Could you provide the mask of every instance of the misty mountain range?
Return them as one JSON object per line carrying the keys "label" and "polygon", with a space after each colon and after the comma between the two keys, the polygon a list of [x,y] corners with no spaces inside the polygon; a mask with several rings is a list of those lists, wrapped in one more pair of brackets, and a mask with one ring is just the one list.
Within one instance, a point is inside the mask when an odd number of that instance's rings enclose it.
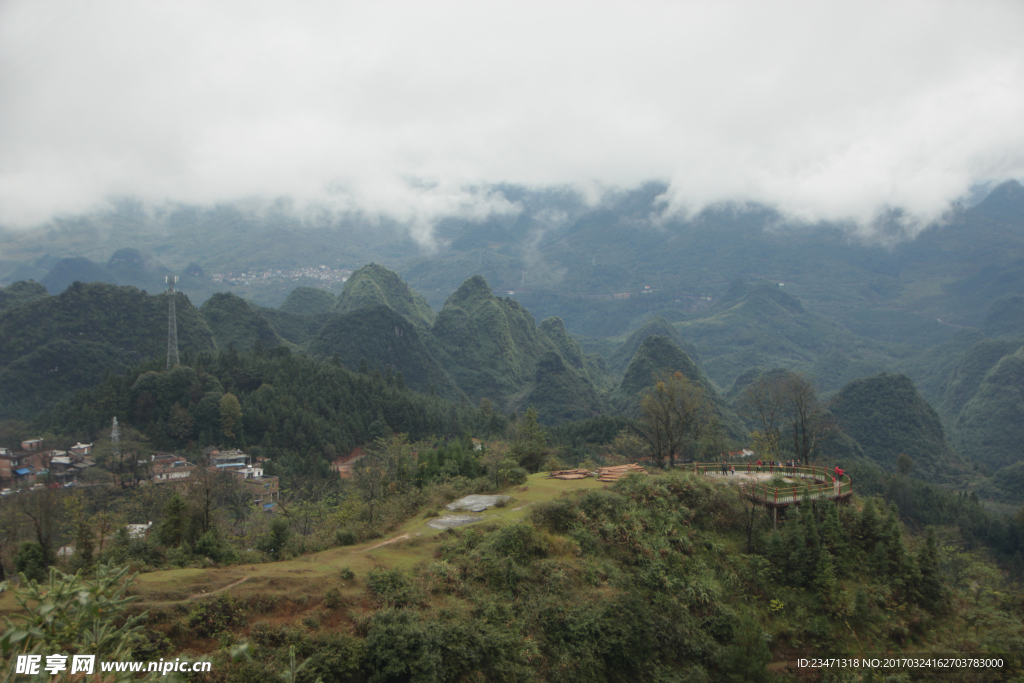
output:
{"label": "misty mountain range", "polygon": [[[197,306],[179,305],[181,340],[196,349],[288,346],[318,358],[335,357],[353,370],[362,361],[400,371],[409,387],[458,401],[489,399],[503,412],[536,404],[548,423],[633,409],[651,369],[682,370],[714,395],[722,421],[739,438],[743,429],[729,403],[758,373],[779,366],[806,373],[827,397],[857,380],[890,372],[909,377],[946,432],[928,438],[945,443],[989,474],[1019,465],[1018,443],[1024,440],[1021,345],[1024,334],[1024,187],[1013,181],[1000,185],[975,206],[955,209],[944,222],[910,239],[868,244],[837,225],[792,227],[764,207],[721,206],[684,221],[657,221],[657,198],[666,188],[653,184],[593,208],[571,192],[503,190],[524,208],[518,215],[474,223],[452,220],[437,224],[432,249],[418,244],[397,226],[348,225],[311,228],[281,214],[249,218],[240,209],[184,210],[158,218],[126,203],[113,213],[56,223],[45,233],[6,234],[2,278],[11,285],[0,293],[0,335],[4,340],[3,374],[9,387],[49,365],[65,371],[46,371],[49,396],[11,392],[4,413],[22,418],[55,401],[56,391],[81,388],[163,349],[164,298],[135,295],[122,288],[65,290],[76,281],[128,285],[157,294],[167,274],[180,273],[179,289]],[[280,269],[322,266],[355,271],[344,287],[273,276]],[[124,325],[127,309],[149,310],[150,329],[134,343],[101,330]],[[996,501],[1017,494],[994,475],[986,491]],[[225,287],[213,273],[252,273],[245,285]],[[50,322],[26,336],[27,304]],[[90,304],[106,311],[89,324]],[[87,331],[68,324],[78,314]]]}

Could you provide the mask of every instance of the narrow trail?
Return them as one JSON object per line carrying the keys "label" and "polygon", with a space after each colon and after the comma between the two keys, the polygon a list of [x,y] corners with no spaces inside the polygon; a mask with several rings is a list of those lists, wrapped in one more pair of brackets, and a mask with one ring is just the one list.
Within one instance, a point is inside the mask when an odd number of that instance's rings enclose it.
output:
{"label": "narrow trail", "polygon": [[194,594],[189,597],[190,600],[201,598],[219,593],[230,589],[246,581],[251,577],[246,576],[224,587],[211,591]]}
{"label": "narrow trail", "polygon": [[376,545],[366,549],[361,552],[367,552],[378,548],[395,542],[400,540],[409,539],[411,534],[407,533],[395,537]]}

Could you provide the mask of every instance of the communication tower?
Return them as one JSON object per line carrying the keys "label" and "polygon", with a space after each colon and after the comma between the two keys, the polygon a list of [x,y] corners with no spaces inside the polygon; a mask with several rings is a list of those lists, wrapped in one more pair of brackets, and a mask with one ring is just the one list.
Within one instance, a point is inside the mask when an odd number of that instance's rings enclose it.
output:
{"label": "communication tower", "polygon": [[178,276],[166,276],[165,281],[168,285],[168,326],[167,369],[170,369],[179,363],[178,343],[177,338],[176,315],[175,303],[176,299],[175,289],[175,285],[178,281]]}
{"label": "communication tower", "polygon": [[116,416],[115,416],[112,423],[111,438],[112,453],[115,459],[120,460],[120,428]]}

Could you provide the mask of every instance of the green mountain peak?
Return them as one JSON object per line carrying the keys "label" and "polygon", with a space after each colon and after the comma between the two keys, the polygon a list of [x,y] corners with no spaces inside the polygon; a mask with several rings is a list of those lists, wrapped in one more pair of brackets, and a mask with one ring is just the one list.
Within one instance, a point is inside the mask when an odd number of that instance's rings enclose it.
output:
{"label": "green mountain peak", "polygon": [[482,275],[473,275],[462,283],[462,285],[454,292],[449,297],[445,302],[445,306],[450,305],[464,307],[474,305],[498,298],[493,293],[489,285]]}
{"label": "green mountain peak", "polygon": [[286,343],[273,329],[258,309],[236,295],[229,293],[216,293],[203,304],[200,311],[213,333],[217,346],[222,349],[227,349],[231,344],[240,350],[249,350],[259,341],[264,347],[269,348]]}
{"label": "green mountain peak", "polygon": [[331,312],[338,303],[337,297],[323,289],[312,287],[297,287],[291,291],[279,308],[288,313],[304,315],[313,315]]}
{"label": "green mountain peak", "polygon": [[417,326],[428,327],[433,323],[436,316],[425,299],[406,284],[397,273],[375,263],[370,263],[355,271],[346,282],[334,310],[338,313],[346,313],[363,308],[379,305],[383,305],[393,309]]}
{"label": "green mountain peak", "polygon": [[965,465],[946,440],[944,428],[937,413],[920,395],[910,378],[900,373],[882,373],[875,376],[854,380],[843,387],[832,400],[830,408],[840,427],[859,443],[869,458],[890,471],[895,470],[898,454],[905,453],[915,461],[915,472],[936,480],[949,479],[963,472]]}

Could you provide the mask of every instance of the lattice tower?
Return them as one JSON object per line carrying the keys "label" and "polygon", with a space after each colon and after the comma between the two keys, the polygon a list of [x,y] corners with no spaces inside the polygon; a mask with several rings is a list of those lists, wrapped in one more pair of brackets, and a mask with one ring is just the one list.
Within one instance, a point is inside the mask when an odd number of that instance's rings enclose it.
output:
{"label": "lattice tower", "polygon": [[178,276],[168,276],[164,278],[168,285],[168,326],[167,369],[170,369],[179,363],[175,304],[176,300],[175,285],[178,280]]}
{"label": "lattice tower", "polygon": [[120,428],[116,416],[115,416],[112,423],[111,438],[112,453],[115,459],[119,460],[121,452],[120,439]]}

